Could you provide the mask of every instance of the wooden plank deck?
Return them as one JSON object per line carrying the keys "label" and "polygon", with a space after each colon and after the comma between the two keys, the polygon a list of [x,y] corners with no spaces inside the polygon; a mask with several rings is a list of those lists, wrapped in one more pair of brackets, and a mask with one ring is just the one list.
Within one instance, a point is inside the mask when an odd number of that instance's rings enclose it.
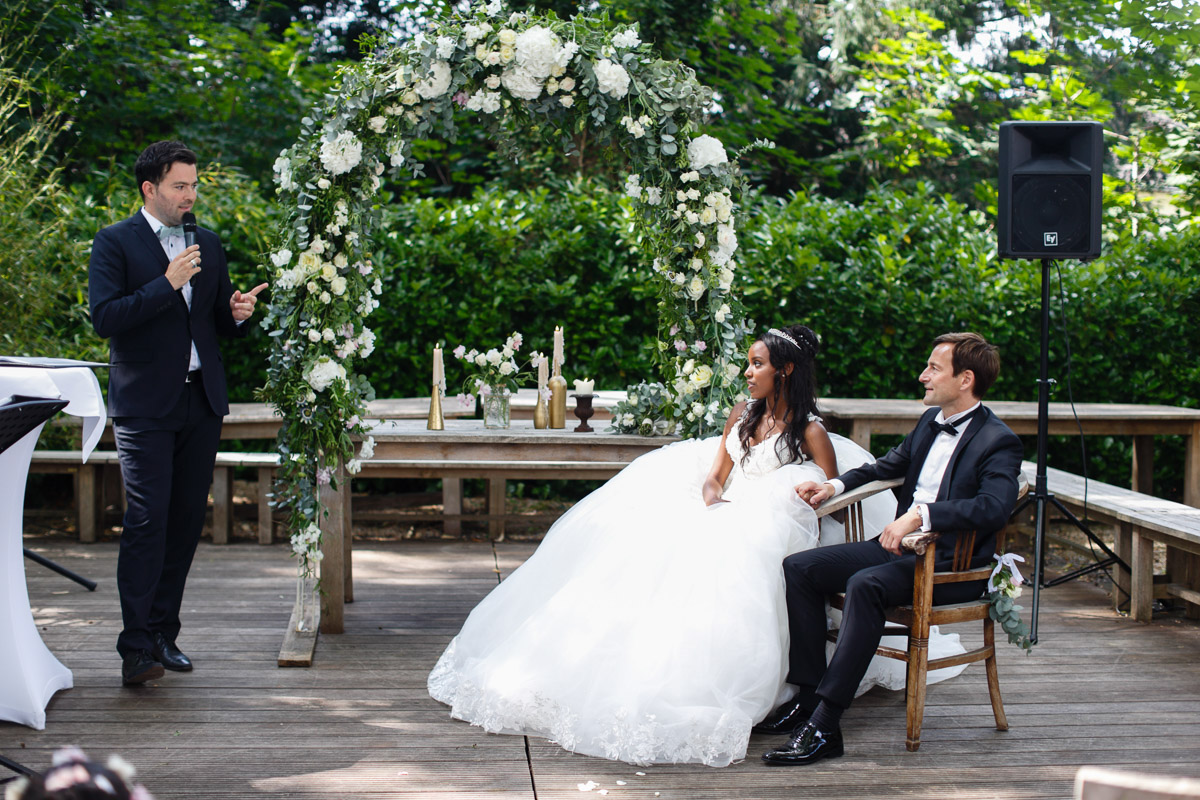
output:
{"label": "wooden plank deck", "polygon": [[28,540],[37,551],[101,582],[93,594],[31,563],[26,565],[35,617],[51,650],[75,673],[76,686],[51,700],[45,732],[0,722],[0,754],[42,770],[56,747],[76,743],[98,760],[119,752],[137,767],[144,784],[161,800],[176,798],[529,798],[533,800],[593,797],[578,785],[593,780],[611,798],[880,798],[1070,798],[1077,767],[1092,763],[1162,775],[1200,777],[1200,624],[1167,614],[1145,625],[1114,615],[1102,590],[1078,581],[1044,591],[1039,644],[1028,658],[1013,646],[1001,650],[1001,679],[1011,731],[994,731],[982,667],[930,688],[921,750],[913,754],[904,750],[904,705],[899,693],[868,692],[844,717],[848,755],[807,768],[767,769],[756,757],[778,739],[755,736],[748,760],[721,770],[697,766],[634,766],[574,755],[542,740],[490,735],[450,718],[425,692],[425,675],[475,602],[533,551],[530,543],[421,542],[361,543],[354,549],[356,602],[346,606],[344,635],[321,637],[311,669],[280,669],[274,663],[294,597],[294,567],[284,545],[200,546],[185,603],[185,631],[179,643],[198,665],[192,674],[170,674],[146,688],[122,689],[114,643],[119,626],[114,543],[83,545],[62,538]]}

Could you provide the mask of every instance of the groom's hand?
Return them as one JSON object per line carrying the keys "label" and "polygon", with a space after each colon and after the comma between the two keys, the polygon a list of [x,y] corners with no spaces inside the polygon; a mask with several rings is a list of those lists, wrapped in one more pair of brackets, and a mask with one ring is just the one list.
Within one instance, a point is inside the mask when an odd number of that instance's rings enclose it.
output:
{"label": "groom's hand", "polygon": [[887,525],[880,534],[878,538],[879,544],[886,550],[896,555],[902,555],[901,544],[903,537],[915,531],[920,530],[922,522],[920,513],[914,508]]}
{"label": "groom's hand", "polygon": [[799,498],[815,509],[825,500],[834,495],[834,487],[827,483],[818,484],[812,481],[808,481],[795,486],[794,490]]}

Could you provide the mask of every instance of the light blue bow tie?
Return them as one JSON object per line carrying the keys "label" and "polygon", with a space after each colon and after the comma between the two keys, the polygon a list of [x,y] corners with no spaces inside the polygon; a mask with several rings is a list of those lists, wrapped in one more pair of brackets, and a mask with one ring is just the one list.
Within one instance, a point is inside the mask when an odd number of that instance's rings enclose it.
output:
{"label": "light blue bow tie", "polygon": [[160,241],[164,241],[172,236],[177,236],[181,237],[185,234],[182,225],[178,226],[163,226],[158,230],[157,235]]}

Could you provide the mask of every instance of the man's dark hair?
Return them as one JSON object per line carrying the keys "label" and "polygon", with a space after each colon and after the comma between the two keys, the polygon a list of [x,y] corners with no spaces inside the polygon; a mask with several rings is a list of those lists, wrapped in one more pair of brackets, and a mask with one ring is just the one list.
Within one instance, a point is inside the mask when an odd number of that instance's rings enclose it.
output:
{"label": "man's dark hair", "polygon": [[940,335],[933,340],[933,347],[943,344],[953,344],[952,359],[952,367],[955,375],[961,374],[965,370],[971,370],[974,375],[973,395],[980,400],[994,383],[1000,372],[1000,359],[998,349],[987,341],[979,334],[971,332],[954,332]]}
{"label": "man's dark hair", "polygon": [[148,181],[156,185],[161,181],[173,164],[178,162],[190,165],[197,165],[197,156],[180,141],[157,141],[146,148],[139,156],[135,164],[135,178],[140,192],[144,182]]}

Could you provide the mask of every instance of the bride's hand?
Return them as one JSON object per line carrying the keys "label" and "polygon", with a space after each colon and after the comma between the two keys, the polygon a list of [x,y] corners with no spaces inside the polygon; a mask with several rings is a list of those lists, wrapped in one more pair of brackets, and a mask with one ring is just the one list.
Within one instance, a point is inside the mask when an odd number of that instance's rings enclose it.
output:
{"label": "bride's hand", "polygon": [[819,484],[812,481],[808,481],[795,486],[794,490],[799,498],[814,508],[817,508],[824,500],[833,495],[833,487],[827,483],[823,483]]}

